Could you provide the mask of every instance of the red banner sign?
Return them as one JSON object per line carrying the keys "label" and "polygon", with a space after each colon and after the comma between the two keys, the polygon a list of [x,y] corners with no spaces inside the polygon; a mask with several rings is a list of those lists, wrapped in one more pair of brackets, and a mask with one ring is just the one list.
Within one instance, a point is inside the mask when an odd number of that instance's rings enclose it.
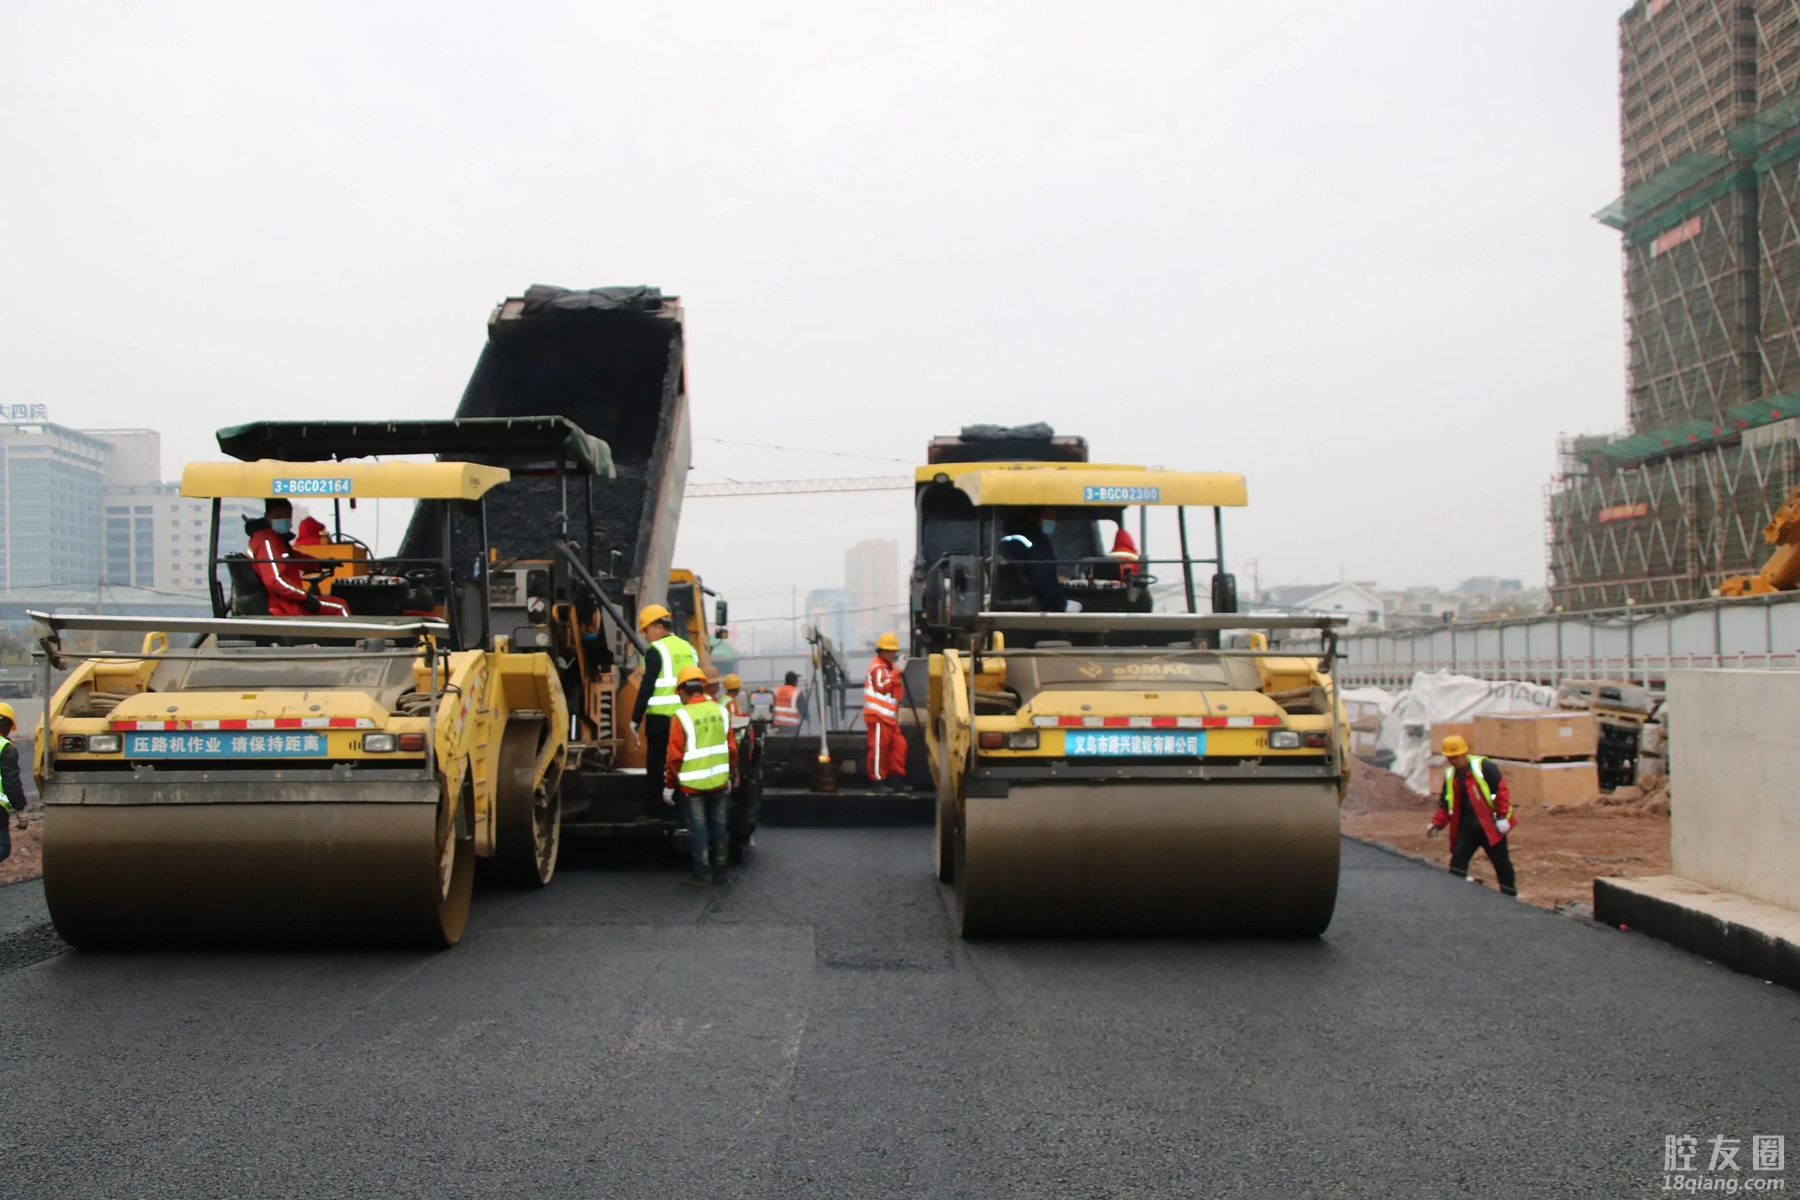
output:
{"label": "red banner sign", "polygon": [[1599,523],[1608,523],[1614,521],[1642,517],[1648,514],[1648,502],[1640,501],[1633,503],[1627,503],[1608,506],[1599,512]]}

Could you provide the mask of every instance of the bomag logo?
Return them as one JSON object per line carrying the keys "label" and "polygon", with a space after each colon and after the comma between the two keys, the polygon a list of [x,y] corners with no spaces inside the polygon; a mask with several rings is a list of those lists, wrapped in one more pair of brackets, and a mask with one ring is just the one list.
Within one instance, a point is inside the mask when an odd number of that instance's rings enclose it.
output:
{"label": "bomag logo", "polygon": [[1103,674],[1104,670],[1100,665],[1091,663],[1081,665],[1078,672],[1085,677],[1091,679],[1099,678]]}
{"label": "bomag logo", "polygon": [[1191,665],[1185,663],[1171,662],[1163,663],[1124,664],[1112,667],[1112,677],[1133,679],[1146,678],[1173,678],[1190,677],[1193,673]]}

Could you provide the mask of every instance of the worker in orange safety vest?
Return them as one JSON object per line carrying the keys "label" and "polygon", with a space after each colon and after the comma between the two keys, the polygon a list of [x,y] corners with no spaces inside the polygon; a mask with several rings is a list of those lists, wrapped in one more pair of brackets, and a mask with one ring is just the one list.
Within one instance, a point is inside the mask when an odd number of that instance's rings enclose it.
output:
{"label": "worker in orange safety vest", "polygon": [[868,770],[871,783],[897,791],[907,790],[904,780],[906,767],[907,743],[898,721],[900,700],[903,693],[903,679],[898,663],[899,641],[893,632],[885,632],[878,637],[876,654],[869,666],[865,680],[863,713],[868,739]]}
{"label": "worker in orange safety vest", "polygon": [[801,694],[798,686],[799,678],[797,672],[786,672],[784,684],[775,690],[773,725],[779,728],[797,728],[802,724],[801,703]]}

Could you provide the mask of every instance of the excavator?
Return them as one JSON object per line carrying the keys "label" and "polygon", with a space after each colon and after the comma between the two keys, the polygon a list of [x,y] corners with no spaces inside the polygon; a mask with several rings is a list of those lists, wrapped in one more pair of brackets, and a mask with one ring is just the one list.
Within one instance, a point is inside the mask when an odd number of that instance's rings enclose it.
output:
{"label": "excavator", "polygon": [[1718,594],[1727,597],[1754,596],[1792,590],[1800,586],[1800,485],[1796,485],[1763,530],[1763,539],[1776,548],[1757,574],[1727,577],[1719,587]]}
{"label": "excavator", "polygon": [[[1176,934],[1318,935],[1328,926],[1335,906],[1339,867],[1339,807],[1349,779],[1349,727],[1331,675],[1340,618],[1239,613],[1234,579],[1224,568],[1223,510],[1247,503],[1243,476],[1088,463],[1086,442],[1032,426],[1016,432],[974,426],[958,438],[936,438],[916,476],[919,554],[913,581],[913,653],[928,656],[926,741],[937,791],[937,877],[954,886],[956,923],[961,935]],[[1064,604],[1054,612],[1027,563],[1006,546],[1043,540]],[[1174,509],[1179,545],[1175,557],[1149,557],[1147,509]],[[1102,548],[1102,523],[1126,529],[1135,510],[1140,541],[1129,563]],[[1196,558],[1189,541],[1187,509],[1212,509],[1214,552]],[[1158,611],[1158,568],[1180,570],[1177,611]],[[1209,612],[1198,612],[1195,565],[1212,565]]]}

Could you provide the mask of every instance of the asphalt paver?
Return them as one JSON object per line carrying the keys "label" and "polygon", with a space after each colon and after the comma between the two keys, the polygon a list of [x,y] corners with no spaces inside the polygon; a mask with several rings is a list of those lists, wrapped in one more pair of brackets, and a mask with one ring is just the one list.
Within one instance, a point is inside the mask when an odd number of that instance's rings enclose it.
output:
{"label": "asphalt paver", "polygon": [[[929,829],[768,829],[729,886],[691,890],[667,859],[575,859],[542,892],[480,892],[465,941],[451,952],[28,953],[0,960],[0,1071],[9,1119],[0,1125],[0,1196],[1030,1197],[1325,1195],[1399,1197],[1664,1194],[1666,1137],[1720,1137],[1741,1139],[1740,1177],[1749,1179],[1751,1136],[1780,1133],[1800,1156],[1800,997],[1634,935],[1538,910],[1365,845],[1346,841],[1338,916],[1325,937],[1300,941],[959,941],[951,931],[949,893],[931,878]],[[0,890],[0,940],[45,939],[29,884]]]}

